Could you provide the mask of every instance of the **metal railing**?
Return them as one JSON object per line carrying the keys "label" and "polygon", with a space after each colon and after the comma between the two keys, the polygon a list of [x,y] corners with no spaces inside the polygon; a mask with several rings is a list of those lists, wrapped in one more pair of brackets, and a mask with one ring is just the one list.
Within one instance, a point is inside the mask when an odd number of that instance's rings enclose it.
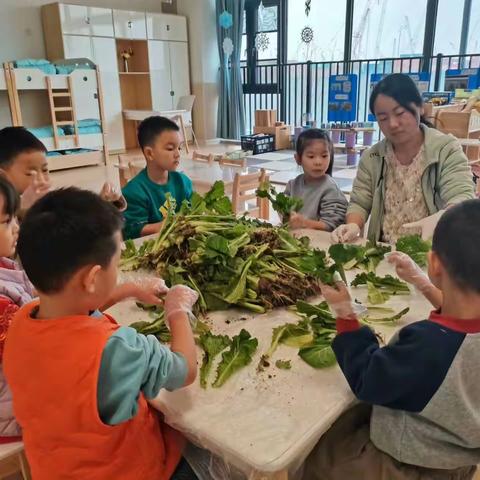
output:
{"label": "metal railing", "polygon": [[432,57],[425,62],[423,56],[363,60],[324,62],[314,62],[260,65],[256,67],[255,76],[256,80],[255,85],[248,84],[246,79],[250,78],[247,65],[241,67],[244,90],[243,98],[247,133],[253,131],[255,110],[264,108],[278,110],[279,119],[290,125],[301,125],[304,114],[310,113],[318,124],[327,123],[329,75],[358,74],[357,122],[367,122],[369,112],[368,105],[370,90],[370,75],[380,73],[417,73],[424,70],[430,74],[429,91],[442,91],[446,73],[448,69],[465,68],[480,68],[480,54],[443,56],[439,55]]}

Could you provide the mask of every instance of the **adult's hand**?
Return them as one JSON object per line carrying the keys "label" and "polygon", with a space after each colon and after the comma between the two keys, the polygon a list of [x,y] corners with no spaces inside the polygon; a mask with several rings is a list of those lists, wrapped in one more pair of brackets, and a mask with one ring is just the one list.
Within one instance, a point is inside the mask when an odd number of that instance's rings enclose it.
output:
{"label": "adult's hand", "polygon": [[359,238],[360,234],[360,227],[355,223],[349,223],[341,225],[334,230],[331,234],[331,239],[333,243],[349,243],[354,241]]}
{"label": "adult's hand", "polygon": [[422,232],[422,239],[427,240],[432,238],[436,226],[439,220],[445,211],[446,210],[440,210],[434,214],[424,218],[418,221],[405,224],[403,226],[404,229],[409,229],[420,228]]}

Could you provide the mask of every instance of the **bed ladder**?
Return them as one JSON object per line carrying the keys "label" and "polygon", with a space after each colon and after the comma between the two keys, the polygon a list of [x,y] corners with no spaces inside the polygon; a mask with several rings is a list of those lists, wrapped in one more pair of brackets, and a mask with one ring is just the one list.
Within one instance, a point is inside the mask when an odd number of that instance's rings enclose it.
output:
{"label": "bed ladder", "polygon": [[[60,149],[60,139],[70,138],[74,138],[75,142],[75,147],[79,148],[79,135],[76,114],[74,107],[74,100],[72,80],[70,76],[67,77],[67,88],[54,88],[50,77],[46,76],[47,87],[50,105],[55,148]],[[72,135],[58,136],[58,128],[67,125],[73,126],[74,134]],[[56,103],[55,98],[68,99],[65,101],[60,101],[60,104]],[[61,118],[56,117],[60,113]]]}

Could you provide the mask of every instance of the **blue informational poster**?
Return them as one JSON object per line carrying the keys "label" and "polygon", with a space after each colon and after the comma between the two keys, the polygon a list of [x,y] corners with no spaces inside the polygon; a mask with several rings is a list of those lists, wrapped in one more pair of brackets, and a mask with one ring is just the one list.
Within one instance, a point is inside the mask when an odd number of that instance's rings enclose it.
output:
{"label": "blue informational poster", "polygon": [[480,69],[476,68],[468,68],[466,69],[450,69],[445,72],[445,91],[451,91],[453,92],[457,89],[466,89],[464,90],[475,89],[480,87]]}
{"label": "blue informational poster", "polygon": [[357,110],[357,88],[358,78],[356,74],[351,74],[347,75],[330,75],[329,84],[328,122],[348,122],[356,120]]}
{"label": "blue informational poster", "polygon": [[[421,72],[417,73],[404,73],[407,75],[415,82],[420,93],[426,92],[429,90],[430,78],[430,74],[427,72]],[[380,81],[391,73],[382,73],[380,74],[372,74],[370,77],[370,93],[371,93],[376,84],[380,82]],[[375,116],[371,113],[369,113],[368,118],[369,121],[375,121]]]}

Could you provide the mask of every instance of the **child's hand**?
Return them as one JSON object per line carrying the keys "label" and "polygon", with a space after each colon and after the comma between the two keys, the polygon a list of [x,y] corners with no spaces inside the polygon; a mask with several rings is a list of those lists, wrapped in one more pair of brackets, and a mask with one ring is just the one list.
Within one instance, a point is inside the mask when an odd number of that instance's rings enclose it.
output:
{"label": "child's hand", "polygon": [[176,285],[170,289],[165,298],[164,308],[167,321],[173,314],[182,312],[186,314],[191,313],[192,309],[198,298],[198,293],[186,286],[182,285]]}
{"label": "child's hand", "polygon": [[41,175],[39,176],[37,171],[31,171],[32,179],[30,184],[21,196],[21,209],[25,210],[31,207],[36,201],[42,197],[51,190],[52,186],[48,177],[48,175]]}
{"label": "child's hand", "polygon": [[431,288],[432,284],[429,278],[415,262],[405,253],[396,251],[387,254],[386,257],[389,263],[395,266],[396,272],[400,279],[411,284],[420,291]]}
{"label": "child's hand", "polygon": [[99,194],[102,199],[108,202],[112,203],[117,207],[120,212],[125,211],[127,207],[127,203],[121,192],[118,192],[116,188],[109,182],[105,182]]}
{"label": "child's hand", "polygon": [[134,283],[134,297],[138,302],[151,305],[159,305],[163,303],[163,300],[159,296],[166,294],[169,290],[165,283],[164,279],[152,278],[145,278]]}
{"label": "child's hand", "polygon": [[292,212],[290,215],[289,223],[289,227],[292,229],[297,229],[306,228],[306,221],[307,219],[303,215],[296,212]]}
{"label": "child's hand", "polygon": [[335,317],[345,319],[352,318],[356,318],[354,311],[350,294],[347,287],[343,281],[340,281],[335,284],[335,287],[321,284],[321,292],[333,313]]}

